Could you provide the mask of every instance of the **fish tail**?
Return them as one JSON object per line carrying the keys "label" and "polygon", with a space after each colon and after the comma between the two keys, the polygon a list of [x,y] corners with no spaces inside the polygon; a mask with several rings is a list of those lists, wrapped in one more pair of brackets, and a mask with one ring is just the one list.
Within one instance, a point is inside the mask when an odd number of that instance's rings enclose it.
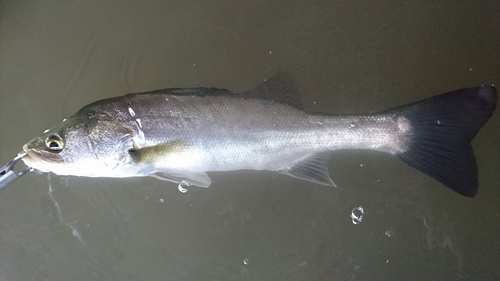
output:
{"label": "fish tail", "polygon": [[481,86],[461,89],[440,95],[392,110],[398,115],[408,119],[413,129],[413,135],[406,150],[396,154],[410,166],[434,178],[449,188],[467,197],[474,197],[478,189],[478,180],[476,160],[470,143],[473,138],[493,113],[496,106],[497,96],[495,86]]}

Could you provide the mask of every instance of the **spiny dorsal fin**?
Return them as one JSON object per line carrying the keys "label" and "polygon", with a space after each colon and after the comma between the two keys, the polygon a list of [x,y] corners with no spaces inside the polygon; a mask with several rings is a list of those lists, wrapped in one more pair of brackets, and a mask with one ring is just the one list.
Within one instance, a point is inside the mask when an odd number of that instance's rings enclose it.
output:
{"label": "spiny dorsal fin", "polygon": [[298,91],[295,85],[289,75],[285,72],[279,72],[277,74],[258,86],[253,90],[246,93],[244,96],[250,98],[255,98],[267,101],[276,102],[284,104],[291,105],[298,108],[302,108]]}
{"label": "spiny dorsal fin", "polygon": [[280,72],[250,91],[242,93],[235,93],[227,89],[202,87],[196,88],[169,88],[139,93],[131,93],[126,96],[131,96],[153,94],[165,94],[183,96],[198,96],[202,97],[207,96],[228,96],[244,98],[252,98],[264,101],[273,102],[290,105],[298,108],[302,108],[298,91],[290,76],[285,72]]}
{"label": "spiny dorsal fin", "polygon": [[213,88],[201,87],[198,88],[170,88],[148,92],[144,94],[159,93],[182,96],[198,96],[202,97],[207,96],[232,96],[237,95],[230,90],[218,88],[212,87]]}

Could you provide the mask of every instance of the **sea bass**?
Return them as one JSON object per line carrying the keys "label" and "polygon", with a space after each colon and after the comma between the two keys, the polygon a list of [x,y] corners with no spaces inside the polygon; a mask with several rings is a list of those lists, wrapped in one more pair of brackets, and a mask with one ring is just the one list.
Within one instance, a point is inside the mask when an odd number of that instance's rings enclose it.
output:
{"label": "sea bass", "polygon": [[328,173],[327,164],[331,150],[364,149],[380,151],[397,156],[409,165],[436,179],[449,188],[465,196],[472,197],[477,193],[478,184],[476,163],[470,141],[492,114],[496,106],[496,90],[493,86],[485,85],[461,89],[379,113],[347,116],[341,116],[307,112],[302,109],[296,87],[288,76],[280,73],[247,93],[235,93],[225,89],[211,88],[165,89],[105,99],[87,105],[58,125],[46,131],[23,146],[24,161],[26,165],[38,170],[67,176],[112,177],[117,178],[151,176],[164,180],[203,187],[209,187],[212,182],[206,172],[229,171],[245,169],[275,171],[300,179],[323,185],[335,186]]}

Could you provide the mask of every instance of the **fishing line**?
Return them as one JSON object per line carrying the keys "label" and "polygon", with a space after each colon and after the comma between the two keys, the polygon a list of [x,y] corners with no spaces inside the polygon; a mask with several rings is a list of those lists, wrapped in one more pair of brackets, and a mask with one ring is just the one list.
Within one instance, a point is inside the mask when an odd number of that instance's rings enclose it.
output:
{"label": "fishing line", "polygon": [[81,234],[78,230],[74,225],[79,221],[77,220],[76,220],[70,223],[64,222],[60,206],[58,202],[53,195],[54,190],[52,186],[52,180],[51,173],[48,173],[47,176],[49,187],[48,194],[50,197],[57,211],[61,224],[68,226],[71,230],[72,231],[72,235],[78,239],[82,244],[86,246],[86,244],[83,240]]}

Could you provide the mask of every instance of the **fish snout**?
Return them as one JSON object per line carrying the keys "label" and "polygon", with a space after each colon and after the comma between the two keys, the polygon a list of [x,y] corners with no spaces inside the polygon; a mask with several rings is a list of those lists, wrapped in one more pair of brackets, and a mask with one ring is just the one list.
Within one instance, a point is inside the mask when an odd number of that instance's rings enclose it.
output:
{"label": "fish snout", "polygon": [[57,153],[50,151],[46,148],[45,142],[42,138],[38,137],[32,140],[24,145],[23,146],[23,151],[18,154],[27,154],[22,159],[27,166],[41,170],[47,170],[42,167],[47,164],[51,164],[58,163],[56,164],[64,163],[63,158]]}

